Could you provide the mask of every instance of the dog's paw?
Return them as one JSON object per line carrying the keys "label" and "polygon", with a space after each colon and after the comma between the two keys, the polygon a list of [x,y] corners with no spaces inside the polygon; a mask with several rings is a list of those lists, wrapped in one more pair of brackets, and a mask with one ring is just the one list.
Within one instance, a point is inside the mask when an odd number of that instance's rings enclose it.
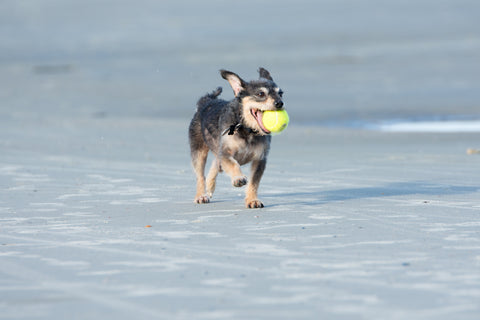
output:
{"label": "dog's paw", "polygon": [[234,187],[241,187],[247,184],[247,177],[245,176],[240,176],[232,179],[232,183]]}
{"label": "dog's paw", "polygon": [[195,203],[200,204],[209,203],[210,201],[209,197],[206,195],[201,195],[203,196],[199,196],[194,199],[194,201]]}
{"label": "dog's paw", "polygon": [[262,202],[260,200],[256,199],[255,200],[249,201],[246,202],[246,207],[249,208],[263,208],[264,206]]}

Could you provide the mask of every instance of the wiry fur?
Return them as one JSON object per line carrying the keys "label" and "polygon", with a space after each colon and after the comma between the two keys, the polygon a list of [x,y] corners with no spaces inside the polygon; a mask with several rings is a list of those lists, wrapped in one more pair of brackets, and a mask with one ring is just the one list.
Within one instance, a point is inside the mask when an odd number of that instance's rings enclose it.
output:
{"label": "wiry fur", "polygon": [[[192,161],[197,180],[196,203],[208,203],[214,192],[216,179],[219,172],[225,171],[231,178],[233,186],[238,187],[247,185],[245,203],[248,208],[260,208],[264,206],[257,196],[258,187],[265,168],[271,140],[270,132],[263,127],[261,120],[262,112],[266,110],[278,110],[283,108],[282,92],[274,82],[269,72],[263,68],[259,68],[260,80],[246,82],[233,72],[221,70],[221,76],[229,82],[234,92],[235,98],[229,102],[218,98],[222,91],[221,87],[199,99],[197,103],[197,110],[190,124],[189,131],[189,137]],[[206,179],[204,174],[207,157],[209,151],[216,155]],[[251,162],[251,175],[249,180],[240,170],[240,166]]]}

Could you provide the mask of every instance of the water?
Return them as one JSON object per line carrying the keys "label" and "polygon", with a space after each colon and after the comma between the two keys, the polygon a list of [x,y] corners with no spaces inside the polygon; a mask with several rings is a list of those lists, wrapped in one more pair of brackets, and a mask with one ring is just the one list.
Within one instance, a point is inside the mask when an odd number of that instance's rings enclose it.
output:
{"label": "water", "polygon": [[480,4],[476,1],[436,1],[432,0],[392,2],[378,1],[305,1],[284,4],[277,1],[207,2],[181,1],[116,1],[112,2],[43,0],[32,2],[4,1],[0,13],[0,84],[2,88],[0,114],[5,119],[32,117],[58,117],[62,119],[73,117],[133,117],[190,118],[198,97],[220,85],[224,87],[224,97],[232,98],[228,85],[217,73],[220,68],[232,69],[246,79],[257,78],[256,68],[265,66],[285,92],[285,102],[293,123],[364,122],[423,117],[472,115],[480,117],[480,65],[477,60],[480,49]]}
{"label": "water", "polygon": [[397,122],[383,123],[378,125],[374,125],[373,128],[378,130],[394,132],[463,132],[480,132],[480,121],[471,120],[473,121],[420,121],[416,122],[412,121],[406,122]]}

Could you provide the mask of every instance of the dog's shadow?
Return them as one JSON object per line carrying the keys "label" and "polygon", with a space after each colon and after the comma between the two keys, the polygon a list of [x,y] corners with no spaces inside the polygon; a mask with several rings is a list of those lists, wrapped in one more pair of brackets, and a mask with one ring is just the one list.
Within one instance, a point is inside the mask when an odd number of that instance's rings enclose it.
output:
{"label": "dog's shadow", "polygon": [[284,205],[316,205],[334,202],[339,202],[371,198],[373,199],[385,197],[389,197],[414,195],[429,196],[427,197],[437,196],[473,193],[479,191],[480,187],[476,186],[465,186],[442,184],[436,184],[419,181],[413,182],[395,182],[380,186],[360,188],[352,188],[332,190],[322,190],[302,192],[273,193],[265,195],[261,198],[283,198],[284,201],[277,204],[266,205],[272,207]]}

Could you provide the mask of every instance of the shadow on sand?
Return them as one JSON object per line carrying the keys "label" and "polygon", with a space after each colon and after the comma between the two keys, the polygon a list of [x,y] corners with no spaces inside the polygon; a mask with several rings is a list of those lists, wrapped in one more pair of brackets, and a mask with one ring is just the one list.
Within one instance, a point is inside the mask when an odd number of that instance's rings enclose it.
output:
{"label": "shadow on sand", "polygon": [[[417,182],[398,182],[376,187],[354,188],[334,190],[323,190],[304,192],[283,193],[263,195],[262,198],[276,198],[280,197],[286,200],[292,200],[290,201],[277,204],[279,205],[291,204],[310,205],[317,205],[326,203],[362,199],[415,195],[436,196],[473,193],[478,191],[480,187],[476,186],[463,186],[443,184],[435,184],[419,181]],[[275,204],[267,206],[272,207],[278,206]]]}

